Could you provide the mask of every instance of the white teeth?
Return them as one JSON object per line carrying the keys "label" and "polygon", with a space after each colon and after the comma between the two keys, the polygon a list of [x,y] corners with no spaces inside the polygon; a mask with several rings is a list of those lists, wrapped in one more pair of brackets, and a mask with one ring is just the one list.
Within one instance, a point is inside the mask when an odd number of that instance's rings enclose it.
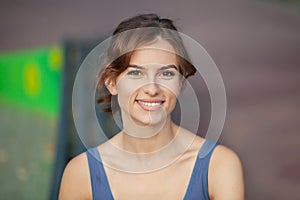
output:
{"label": "white teeth", "polygon": [[161,103],[159,102],[146,102],[140,101],[138,102],[146,106],[151,106],[152,107],[161,105]]}

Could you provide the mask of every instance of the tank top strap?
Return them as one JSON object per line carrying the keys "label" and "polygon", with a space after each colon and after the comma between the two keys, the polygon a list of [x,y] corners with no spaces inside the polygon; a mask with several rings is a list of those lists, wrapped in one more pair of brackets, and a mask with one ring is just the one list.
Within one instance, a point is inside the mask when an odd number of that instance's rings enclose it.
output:
{"label": "tank top strap", "polygon": [[[184,200],[209,200],[208,187],[208,169],[209,163],[212,153],[214,149],[218,144],[209,140],[206,140],[200,149],[198,153],[194,167],[187,190],[185,195]],[[86,151],[89,166],[91,183],[92,190],[93,200],[114,200],[113,196],[111,192],[106,174],[103,165],[100,155],[97,148],[92,148]]]}
{"label": "tank top strap", "polygon": [[90,172],[90,176],[92,191],[93,200],[112,200],[114,199],[111,192],[109,185],[108,180],[106,176],[101,158],[97,148],[96,147],[94,148],[88,149],[86,152],[88,160],[89,168]]}
{"label": "tank top strap", "polygon": [[206,139],[204,143],[200,149],[197,156],[193,171],[190,180],[186,194],[184,200],[209,200],[208,187],[208,168],[210,159],[213,151],[217,145],[217,142],[214,142]]}

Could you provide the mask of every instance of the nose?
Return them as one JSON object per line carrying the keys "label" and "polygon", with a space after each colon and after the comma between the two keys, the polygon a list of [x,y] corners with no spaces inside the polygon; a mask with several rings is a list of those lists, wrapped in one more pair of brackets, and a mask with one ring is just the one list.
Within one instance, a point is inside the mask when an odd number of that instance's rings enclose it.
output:
{"label": "nose", "polygon": [[159,85],[157,83],[153,82],[149,83],[143,86],[143,91],[147,94],[151,96],[154,96],[158,94],[160,90]]}

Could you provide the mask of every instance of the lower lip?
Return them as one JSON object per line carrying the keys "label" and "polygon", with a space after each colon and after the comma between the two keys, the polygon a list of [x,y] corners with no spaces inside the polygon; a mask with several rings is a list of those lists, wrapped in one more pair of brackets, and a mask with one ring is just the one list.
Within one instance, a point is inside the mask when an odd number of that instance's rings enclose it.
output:
{"label": "lower lip", "polygon": [[148,106],[144,104],[137,101],[137,102],[140,106],[141,108],[147,111],[154,111],[158,110],[162,107],[162,103],[158,105],[154,106]]}

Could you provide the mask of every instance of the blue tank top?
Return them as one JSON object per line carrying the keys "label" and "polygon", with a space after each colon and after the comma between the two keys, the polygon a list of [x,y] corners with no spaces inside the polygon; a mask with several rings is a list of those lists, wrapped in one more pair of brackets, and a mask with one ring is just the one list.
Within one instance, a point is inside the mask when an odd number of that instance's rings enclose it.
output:
{"label": "blue tank top", "polygon": [[[209,200],[208,187],[208,167],[211,155],[213,151],[217,144],[218,143],[207,140],[206,139],[204,143],[198,153],[187,190],[185,195],[184,200]],[[87,150],[86,155],[87,153],[88,162],[89,166],[91,183],[93,200],[114,200],[112,193],[110,189],[107,177],[98,151],[96,147]],[[97,158],[93,157],[97,155]]]}

